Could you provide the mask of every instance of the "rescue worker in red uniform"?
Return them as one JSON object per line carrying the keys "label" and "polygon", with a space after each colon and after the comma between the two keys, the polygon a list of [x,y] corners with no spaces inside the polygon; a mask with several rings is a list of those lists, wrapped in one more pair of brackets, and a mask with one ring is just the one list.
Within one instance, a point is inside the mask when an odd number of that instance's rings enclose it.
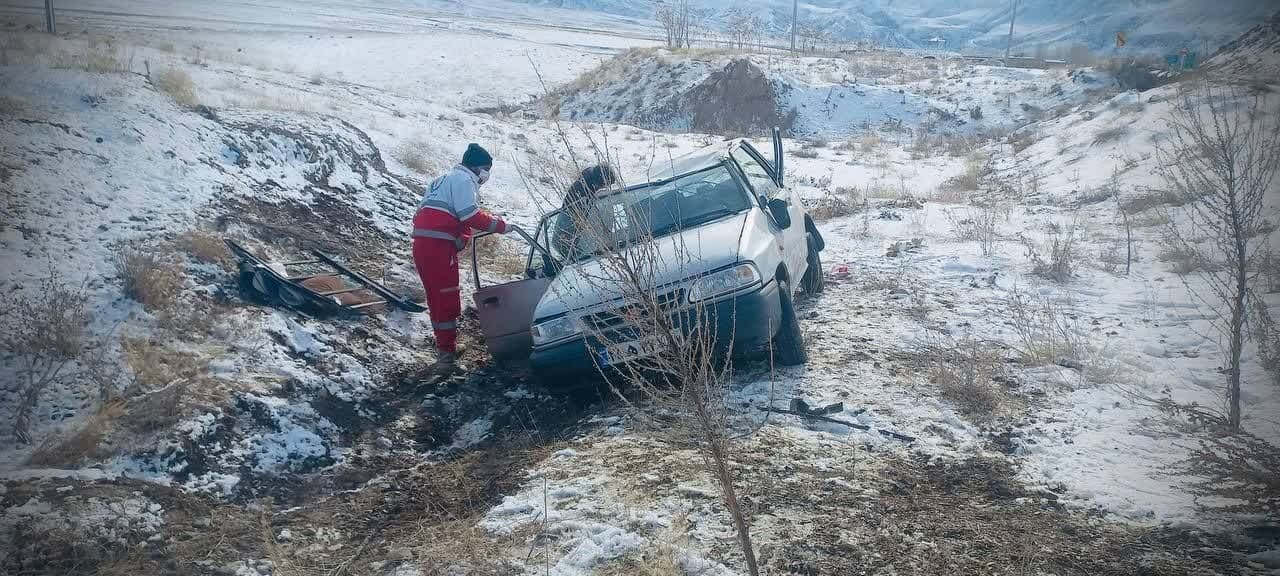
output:
{"label": "rescue worker in red uniform", "polygon": [[433,374],[452,372],[456,363],[458,321],[461,315],[458,256],[472,236],[472,229],[505,234],[509,228],[504,221],[485,212],[478,204],[478,188],[488,180],[493,163],[492,156],[483,148],[472,142],[465,151],[461,163],[446,174],[437,178],[428,186],[413,221],[412,250],[415,266],[425,289],[428,308],[438,351],[438,359]]}

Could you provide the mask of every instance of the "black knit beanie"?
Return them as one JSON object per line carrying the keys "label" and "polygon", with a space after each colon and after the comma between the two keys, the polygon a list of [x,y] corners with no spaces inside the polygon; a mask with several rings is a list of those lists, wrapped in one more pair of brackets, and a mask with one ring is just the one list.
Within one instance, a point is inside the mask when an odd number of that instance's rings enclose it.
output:
{"label": "black knit beanie", "polygon": [[486,168],[493,166],[493,159],[489,152],[482,147],[475,143],[470,143],[462,157],[462,165],[471,168]]}

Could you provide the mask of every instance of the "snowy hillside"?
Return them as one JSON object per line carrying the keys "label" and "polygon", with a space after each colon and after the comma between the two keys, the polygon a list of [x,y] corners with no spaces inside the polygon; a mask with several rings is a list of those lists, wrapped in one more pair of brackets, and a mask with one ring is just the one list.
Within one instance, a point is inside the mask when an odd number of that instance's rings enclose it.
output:
{"label": "snowy hillside", "polygon": [[[779,58],[759,55],[745,56],[712,52],[704,56],[676,54],[661,50],[633,50],[605,63],[548,97],[550,107],[563,119],[600,122],[620,122],[662,131],[723,131],[760,134],[777,124],[797,136],[837,138],[894,127],[910,132],[922,127],[926,133],[972,134],[1012,128],[1026,124],[1052,110],[1065,109],[1118,90],[1106,72],[1085,69],[1077,71],[1012,69],[952,62],[939,63],[883,54],[861,54],[842,58]],[[706,114],[699,106],[712,99],[717,110],[727,111],[723,117]]]}

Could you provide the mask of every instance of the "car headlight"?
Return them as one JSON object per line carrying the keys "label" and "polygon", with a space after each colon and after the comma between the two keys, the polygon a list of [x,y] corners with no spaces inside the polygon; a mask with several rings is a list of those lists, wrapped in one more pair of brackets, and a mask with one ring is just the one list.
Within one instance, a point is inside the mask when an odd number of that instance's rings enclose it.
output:
{"label": "car headlight", "polygon": [[696,280],[689,289],[689,301],[697,302],[730,293],[759,282],[761,278],[756,266],[750,263],[744,263],[709,274]]}
{"label": "car headlight", "polygon": [[580,330],[579,322],[567,315],[532,325],[531,331],[534,345],[540,345],[568,338],[578,334]]}

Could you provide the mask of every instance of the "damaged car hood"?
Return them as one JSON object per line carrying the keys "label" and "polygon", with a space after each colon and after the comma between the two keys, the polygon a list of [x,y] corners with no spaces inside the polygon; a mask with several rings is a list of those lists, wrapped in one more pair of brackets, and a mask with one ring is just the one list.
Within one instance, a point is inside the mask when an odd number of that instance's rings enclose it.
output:
{"label": "damaged car hood", "polygon": [[[742,231],[750,210],[656,239],[652,242],[630,247],[614,258],[625,258],[629,261],[646,259],[650,254],[655,255],[656,265],[643,267],[653,286],[666,286],[736,263],[739,258]],[[557,275],[537,306],[534,316],[536,321],[570,311],[586,311],[623,298],[625,291],[616,266],[607,261],[609,256],[593,258],[568,265]]]}

